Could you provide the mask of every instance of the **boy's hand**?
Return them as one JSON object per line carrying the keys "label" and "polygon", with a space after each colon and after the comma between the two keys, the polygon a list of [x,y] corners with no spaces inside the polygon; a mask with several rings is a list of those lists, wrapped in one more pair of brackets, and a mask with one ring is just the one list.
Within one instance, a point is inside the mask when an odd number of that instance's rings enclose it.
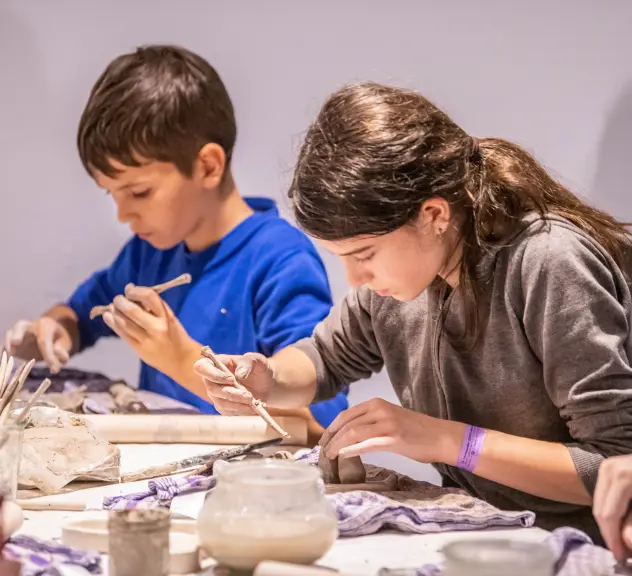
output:
{"label": "boy's hand", "polygon": [[193,341],[166,302],[150,288],[128,284],[125,289],[125,296],[119,295],[115,297],[109,311],[103,314],[103,320],[118,336],[129,344],[144,362],[171,377],[181,371],[180,365],[193,348],[199,357],[199,345]]}
{"label": "boy's hand", "polygon": [[44,361],[52,373],[58,373],[62,366],[67,363],[70,357],[73,345],[71,336],[63,325],[55,319],[48,316],[44,316],[36,321],[29,321],[23,320],[19,321],[9,330],[5,333],[4,346],[8,355],[27,360]]}

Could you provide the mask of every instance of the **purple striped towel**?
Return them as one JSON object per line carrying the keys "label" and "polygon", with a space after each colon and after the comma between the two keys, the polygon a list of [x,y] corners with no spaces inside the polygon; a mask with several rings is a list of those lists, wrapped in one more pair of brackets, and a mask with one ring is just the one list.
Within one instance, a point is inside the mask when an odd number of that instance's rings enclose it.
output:
{"label": "purple striped towel", "polygon": [[[397,489],[392,492],[377,493],[361,490],[326,495],[338,514],[340,536],[358,536],[376,533],[381,529],[392,529],[408,533],[432,533],[449,531],[482,529],[494,527],[528,527],[533,525],[536,516],[530,511],[516,512],[503,511],[458,489],[444,489],[425,482],[419,482],[405,476],[397,475]],[[215,484],[215,477],[194,476],[187,478],[167,477],[149,481],[147,491],[104,499],[104,509],[125,509],[158,506],[168,507],[175,496],[193,492],[211,490]],[[296,460],[315,465],[318,461],[318,447]],[[368,477],[383,474],[385,470],[375,467],[367,467]]]}
{"label": "purple striped towel", "polygon": [[15,560],[21,564],[20,576],[59,576],[58,565],[72,565],[82,567],[91,574],[102,574],[101,559],[98,553],[77,550],[54,542],[42,540],[31,536],[21,534],[13,536],[5,546],[2,552],[8,559]]}

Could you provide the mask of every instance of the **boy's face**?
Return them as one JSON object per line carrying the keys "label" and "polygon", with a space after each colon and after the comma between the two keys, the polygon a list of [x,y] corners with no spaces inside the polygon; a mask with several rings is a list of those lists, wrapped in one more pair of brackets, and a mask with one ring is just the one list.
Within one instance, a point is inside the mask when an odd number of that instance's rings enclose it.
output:
{"label": "boy's face", "polygon": [[119,222],[130,225],[132,232],[148,242],[157,249],[168,249],[184,241],[193,234],[200,225],[206,211],[202,207],[208,200],[208,192],[203,175],[195,171],[191,179],[184,176],[173,163],[149,162],[139,167],[129,167],[112,160],[111,165],[120,172],[112,178],[96,170],[94,177],[98,185],[109,193],[117,205]]}

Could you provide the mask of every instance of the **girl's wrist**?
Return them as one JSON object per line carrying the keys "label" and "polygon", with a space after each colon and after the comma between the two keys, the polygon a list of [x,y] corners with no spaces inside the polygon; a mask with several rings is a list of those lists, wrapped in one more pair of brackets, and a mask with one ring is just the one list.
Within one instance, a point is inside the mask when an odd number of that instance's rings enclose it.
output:
{"label": "girl's wrist", "polygon": [[452,466],[457,466],[466,437],[467,425],[463,423],[459,422],[437,419],[437,455],[435,461],[436,462]]}

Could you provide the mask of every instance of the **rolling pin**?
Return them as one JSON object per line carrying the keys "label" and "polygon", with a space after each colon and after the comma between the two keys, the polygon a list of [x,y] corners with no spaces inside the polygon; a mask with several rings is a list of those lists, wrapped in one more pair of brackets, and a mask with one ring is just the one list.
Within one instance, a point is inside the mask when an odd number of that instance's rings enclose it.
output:
{"label": "rolling pin", "polygon": [[[123,444],[135,443],[142,444],[146,443],[221,444],[239,445],[256,443],[278,437],[278,433],[258,416],[216,416],[192,414],[88,414],[80,417],[96,427],[109,442]],[[307,421],[300,417],[278,417],[278,421],[291,436],[291,440],[284,440],[285,444],[296,446],[307,446]]]}

